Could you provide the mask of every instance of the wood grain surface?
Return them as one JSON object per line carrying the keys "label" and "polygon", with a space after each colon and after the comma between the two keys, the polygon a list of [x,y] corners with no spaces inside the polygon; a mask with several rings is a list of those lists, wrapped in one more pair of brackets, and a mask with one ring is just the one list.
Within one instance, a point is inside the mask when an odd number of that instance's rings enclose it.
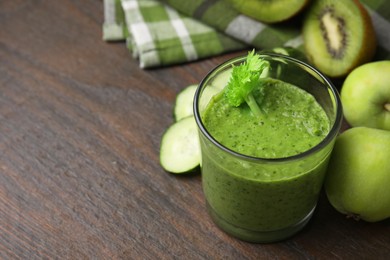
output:
{"label": "wood grain surface", "polygon": [[197,83],[217,64],[242,52],[233,53],[178,66],[149,70],[141,70],[123,43],[107,43],[102,40],[103,2],[98,0],[0,0],[0,259],[390,259],[390,221],[371,224],[348,219],[334,210],[322,193],[315,215],[307,227],[297,235],[285,241],[271,244],[251,244],[234,239],[218,229],[206,213],[200,173],[179,176],[164,172],[159,164],[159,147],[162,134],[173,121],[172,113],[175,95],[187,85]]}

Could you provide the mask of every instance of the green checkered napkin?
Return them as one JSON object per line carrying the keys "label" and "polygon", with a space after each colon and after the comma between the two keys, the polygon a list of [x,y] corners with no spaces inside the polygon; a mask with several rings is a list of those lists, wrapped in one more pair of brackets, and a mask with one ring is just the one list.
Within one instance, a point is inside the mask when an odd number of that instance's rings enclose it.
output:
{"label": "green checkered napkin", "polygon": [[234,38],[261,49],[265,49],[279,47],[285,45],[293,47],[298,47],[302,45],[302,39],[300,35],[300,26],[296,23],[269,25],[258,21],[241,14],[233,8],[231,4],[223,0],[194,0],[190,1],[180,0],[161,0],[185,15],[190,16],[214,28],[218,31],[222,32]]}
{"label": "green checkered napkin", "polygon": [[108,40],[117,40],[126,38],[128,48],[133,52],[133,56],[139,59],[141,69],[176,64],[196,60],[225,52],[245,48],[244,44],[225,35],[191,18],[182,15],[172,8],[159,2],[154,0],[105,0],[104,4],[105,14],[105,22],[103,26],[103,39]]}
{"label": "green checkered napkin", "polygon": [[[227,1],[221,0],[160,0],[171,6],[180,12],[196,19],[210,26],[223,33],[257,48],[262,49],[272,48],[282,46],[288,46],[301,48],[303,44],[299,23],[283,23],[268,25],[252,19],[237,12]],[[370,14],[377,34],[378,42],[378,50],[375,59],[390,59],[390,0],[360,0],[367,8]]]}
{"label": "green checkered napkin", "polygon": [[[103,26],[103,40],[127,40],[127,46],[139,60],[142,68],[156,67],[182,63],[208,57],[229,51],[243,49],[250,45],[260,49],[264,49],[282,46],[301,48],[303,44],[299,24],[289,23],[284,23],[269,25],[257,21],[239,13],[229,4],[223,0],[104,0],[105,22]],[[378,51],[375,59],[390,59],[390,0],[362,0],[370,14],[378,37]]]}
{"label": "green checkered napkin", "polygon": [[103,40],[108,41],[117,41],[126,39],[128,36],[128,31],[125,22],[124,12],[123,11],[120,0],[104,0],[104,12],[103,35]]}

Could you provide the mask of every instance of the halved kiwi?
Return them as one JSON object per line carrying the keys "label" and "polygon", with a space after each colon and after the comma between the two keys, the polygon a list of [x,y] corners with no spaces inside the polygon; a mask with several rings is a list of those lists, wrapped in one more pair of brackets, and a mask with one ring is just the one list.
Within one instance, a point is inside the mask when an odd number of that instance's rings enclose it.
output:
{"label": "halved kiwi", "polygon": [[331,77],[338,78],[345,76],[356,67],[371,60],[376,51],[376,38],[375,33],[371,19],[365,7],[357,0],[314,0],[306,12],[303,24],[303,37],[305,52],[310,63],[317,67],[321,71],[325,74]]}
{"label": "halved kiwi", "polygon": [[283,21],[287,20],[291,18],[297,14],[308,4],[310,0],[226,0],[231,3],[232,3],[235,9],[241,13],[254,19],[267,23],[274,23]]}

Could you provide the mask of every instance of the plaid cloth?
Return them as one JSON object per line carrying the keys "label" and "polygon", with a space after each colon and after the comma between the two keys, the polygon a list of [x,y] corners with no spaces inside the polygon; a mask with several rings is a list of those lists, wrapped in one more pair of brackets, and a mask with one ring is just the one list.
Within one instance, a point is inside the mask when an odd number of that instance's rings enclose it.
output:
{"label": "plaid cloth", "polygon": [[[274,24],[270,25],[259,22],[237,12],[228,1],[220,0],[203,0],[191,1],[191,4],[184,0],[160,0],[174,8],[183,14],[191,16],[211,26],[217,30],[244,42],[259,49],[279,47],[282,46],[289,46],[302,49],[303,45],[303,41],[301,35],[299,20],[293,22]],[[390,0],[361,0],[367,9],[371,17],[377,35],[378,45],[378,50],[375,59],[390,59]]]}
{"label": "plaid cloth", "polygon": [[242,49],[246,46],[244,44],[227,36],[200,22],[180,14],[174,9],[155,0],[105,0],[105,22],[103,26],[103,39],[110,40],[114,40],[126,38],[128,47],[132,52],[134,57],[139,59],[141,69],[175,64],[192,61],[230,51]]}
{"label": "plaid cloth", "polygon": [[299,21],[291,21],[288,23],[284,23],[271,25],[260,22],[242,14],[233,8],[229,1],[219,0],[202,0],[192,1],[189,5],[189,1],[177,0],[161,0],[185,15],[190,16],[209,25],[217,30],[257,48],[265,49],[283,46],[284,45],[299,48],[303,42],[300,33],[300,28]]}
{"label": "plaid cloth", "polygon": [[[271,25],[262,23],[239,13],[230,4],[223,0],[104,0],[105,20],[103,27],[103,40],[114,40],[127,39],[127,46],[139,60],[142,68],[156,67],[182,63],[208,57],[230,51],[247,48],[251,46],[261,49],[265,49],[283,46],[289,46],[302,49],[303,45],[300,29],[299,18],[292,22],[275,24]],[[378,50],[375,59],[390,59],[390,0],[362,0],[370,14],[377,34],[378,44]]]}
{"label": "plaid cloth", "polygon": [[125,22],[124,12],[123,11],[120,0],[104,0],[104,12],[103,35],[103,40],[108,41],[112,41],[123,40],[128,37],[128,31]]}

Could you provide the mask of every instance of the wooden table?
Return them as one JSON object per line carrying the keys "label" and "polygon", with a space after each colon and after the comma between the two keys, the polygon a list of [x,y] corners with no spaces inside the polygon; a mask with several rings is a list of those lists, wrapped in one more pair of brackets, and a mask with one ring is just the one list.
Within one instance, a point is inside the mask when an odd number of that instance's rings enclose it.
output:
{"label": "wooden table", "polygon": [[332,208],[323,193],[311,223],[296,236],[283,242],[270,244],[251,244],[234,239],[218,229],[206,213],[200,174],[184,175],[173,175],[163,171],[159,164],[159,147],[162,134],[173,121],[172,112],[175,95],[187,85],[199,82],[208,71],[223,60],[243,53],[234,53],[184,65],[143,71],[122,43],[107,43],[102,41],[103,3],[97,0],[70,1],[18,0],[1,0],[0,6],[0,259],[51,259],[55,258],[78,259],[336,259],[390,259],[390,221],[371,224],[347,219]]}

